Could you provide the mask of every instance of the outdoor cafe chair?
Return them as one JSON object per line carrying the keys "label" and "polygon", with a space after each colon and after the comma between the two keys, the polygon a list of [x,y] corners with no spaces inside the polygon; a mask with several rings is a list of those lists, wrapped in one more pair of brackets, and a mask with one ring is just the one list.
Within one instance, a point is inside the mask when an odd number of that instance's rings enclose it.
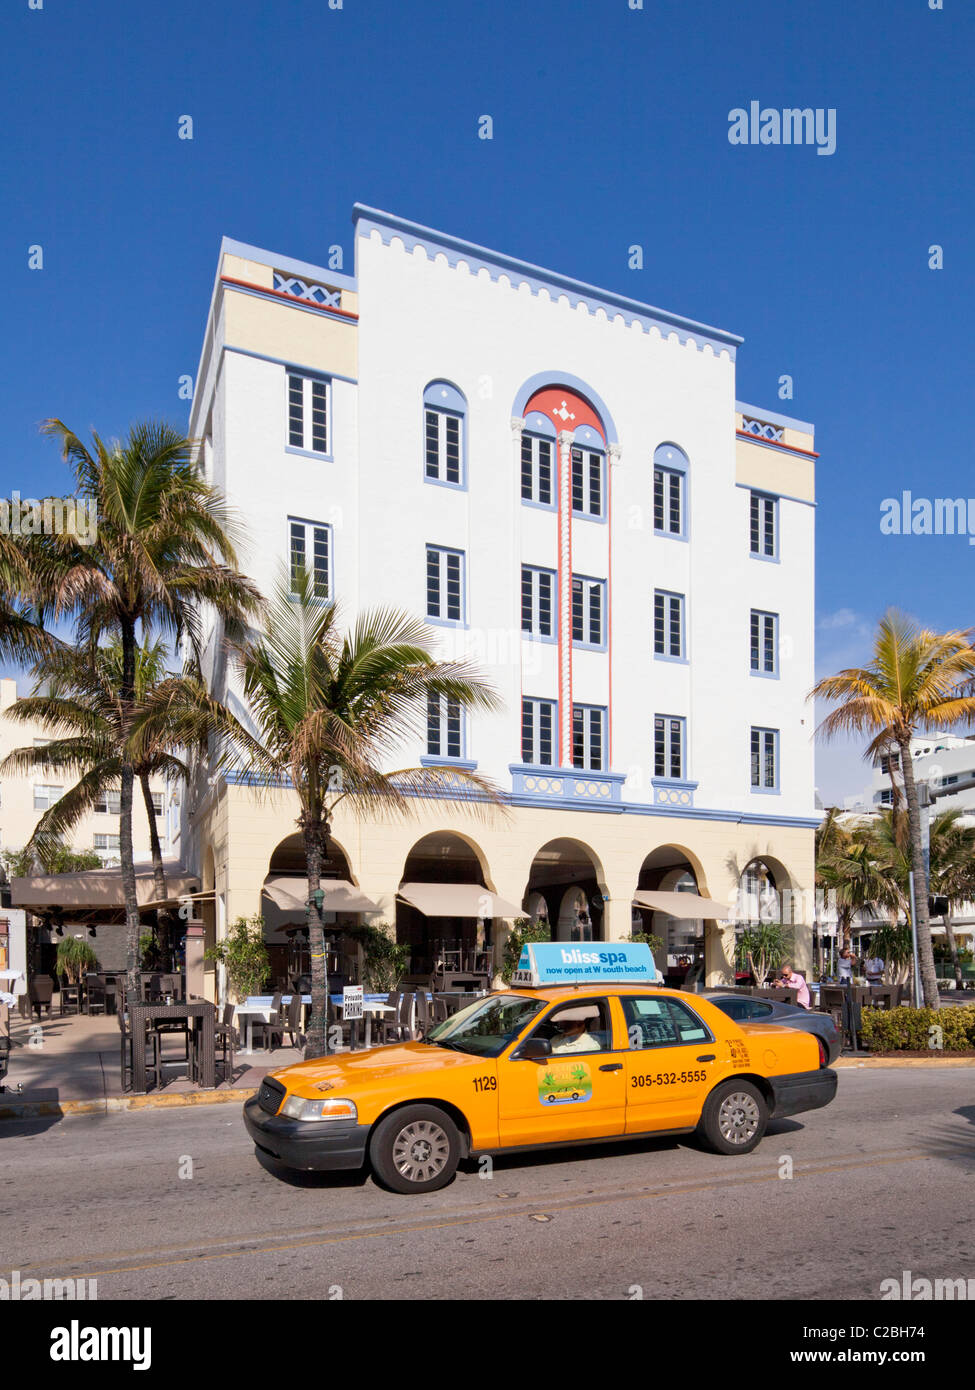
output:
{"label": "outdoor cafe chair", "polygon": [[63,1015],[67,1013],[81,1013],[81,984],[63,981],[59,984],[59,1014]]}
{"label": "outdoor cafe chair", "polygon": [[289,1035],[290,1045],[295,1048],[304,1046],[305,1038],[300,1028],[302,1007],[302,998],[301,993],[294,991],[286,1012],[286,1029]]}
{"label": "outdoor cafe chair", "polygon": [[415,996],[413,993],[402,993],[398,1002],[397,1013],[397,1026],[401,1040],[413,1040],[413,1016]]}
{"label": "outdoor cafe chair", "polygon": [[253,1031],[264,1036],[268,1051],[273,1047],[275,1037],[283,1046],[285,1025],[282,1015],[281,1002],[283,993],[279,991],[274,994],[268,1020],[255,1019],[253,1025]]}
{"label": "outdoor cafe chair", "polygon": [[448,1001],[445,997],[434,995],[431,1003],[432,1017],[432,1021],[434,1025],[447,1021],[450,1016],[450,1006]]}
{"label": "outdoor cafe chair", "polygon": [[37,975],[31,981],[29,987],[29,996],[32,1009],[40,1020],[42,1009],[46,1009],[48,1016],[50,1016],[54,986],[54,980],[48,975]]}
{"label": "outdoor cafe chair", "polygon": [[373,1025],[373,1030],[382,1044],[399,1040],[399,1030],[398,1017],[399,1001],[401,996],[399,991],[392,991],[386,996],[387,1011],[380,1014]]}
{"label": "outdoor cafe chair", "polygon": [[430,1002],[425,991],[417,991],[415,997],[415,1009],[416,1031],[418,1035],[426,1034],[431,1025],[431,1013]]}
{"label": "outdoor cafe chair", "polygon": [[106,988],[105,981],[97,976],[87,975],[85,983],[86,1011],[89,1015],[99,1013],[103,1014],[107,1013],[106,996]]}

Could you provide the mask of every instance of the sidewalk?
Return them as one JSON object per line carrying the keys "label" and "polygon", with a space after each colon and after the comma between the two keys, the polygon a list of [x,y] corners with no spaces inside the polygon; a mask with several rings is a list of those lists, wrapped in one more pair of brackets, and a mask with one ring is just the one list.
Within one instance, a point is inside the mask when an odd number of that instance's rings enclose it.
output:
{"label": "sidewalk", "polygon": [[[58,1015],[53,1011],[51,1017],[28,1021],[11,1017],[11,1049],[6,1092],[0,1096],[0,1119],[36,1115],[136,1108],[151,1105],[196,1104],[247,1099],[267,1072],[303,1060],[299,1050],[279,1047],[273,1053],[237,1054],[233,1085],[223,1082],[212,1090],[202,1090],[182,1075],[141,1097],[122,1092],[120,1065],[120,1033],[115,1015]],[[170,1044],[166,1051],[178,1051],[178,1045]]]}

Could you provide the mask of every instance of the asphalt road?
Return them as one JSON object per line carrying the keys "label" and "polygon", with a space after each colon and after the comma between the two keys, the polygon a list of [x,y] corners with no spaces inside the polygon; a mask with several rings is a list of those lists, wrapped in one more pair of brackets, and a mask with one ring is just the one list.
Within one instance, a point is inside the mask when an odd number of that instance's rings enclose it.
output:
{"label": "asphalt road", "polygon": [[367,1175],[285,1175],[258,1162],[235,1106],[221,1105],[0,1124],[0,1276],[96,1278],[98,1299],[368,1298],[785,1299],[878,1299],[881,1280],[910,1272],[930,1278],[975,1278],[975,1236],[962,1186],[975,1175],[975,1069],[841,1070],[838,1098],[828,1109],[773,1124],[759,1149],[744,1158],[721,1158],[679,1141],[646,1142],[499,1159],[487,1178],[472,1164],[443,1192],[413,1199],[383,1192]]}

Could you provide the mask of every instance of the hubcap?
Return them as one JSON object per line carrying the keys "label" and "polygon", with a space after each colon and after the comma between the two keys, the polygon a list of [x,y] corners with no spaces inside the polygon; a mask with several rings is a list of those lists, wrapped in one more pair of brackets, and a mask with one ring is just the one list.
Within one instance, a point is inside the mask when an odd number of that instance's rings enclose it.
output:
{"label": "hubcap", "polygon": [[411,1122],[399,1132],[393,1144],[392,1156],[394,1165],[402,1177],[411,1182],[422,1182],[430,1180],[442,1172],[448,1161],[450,1148],[447,1133],[436,1123],[429,1120]]}
{"label": "hubcap", "polygon": [[718,1121],[719,1131],[726,1142],[738,1145],[747,1143],[757,1134],[759,1123],[759,1108],[753,1096],[746,1092],[730,1093],[722,1102],[719,1110]]}

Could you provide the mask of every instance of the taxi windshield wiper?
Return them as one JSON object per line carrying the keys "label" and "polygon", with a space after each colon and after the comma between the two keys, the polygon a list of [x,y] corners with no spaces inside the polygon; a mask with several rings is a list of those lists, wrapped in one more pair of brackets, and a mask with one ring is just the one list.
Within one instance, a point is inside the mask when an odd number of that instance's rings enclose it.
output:
{"label": "taxi windshield wiper", "polygon": [[467,1051],[460,1043],[441,1039],[435,1039],[426,1035],[423,1039],[424,1042],[454,1050],[463,1051]]}

